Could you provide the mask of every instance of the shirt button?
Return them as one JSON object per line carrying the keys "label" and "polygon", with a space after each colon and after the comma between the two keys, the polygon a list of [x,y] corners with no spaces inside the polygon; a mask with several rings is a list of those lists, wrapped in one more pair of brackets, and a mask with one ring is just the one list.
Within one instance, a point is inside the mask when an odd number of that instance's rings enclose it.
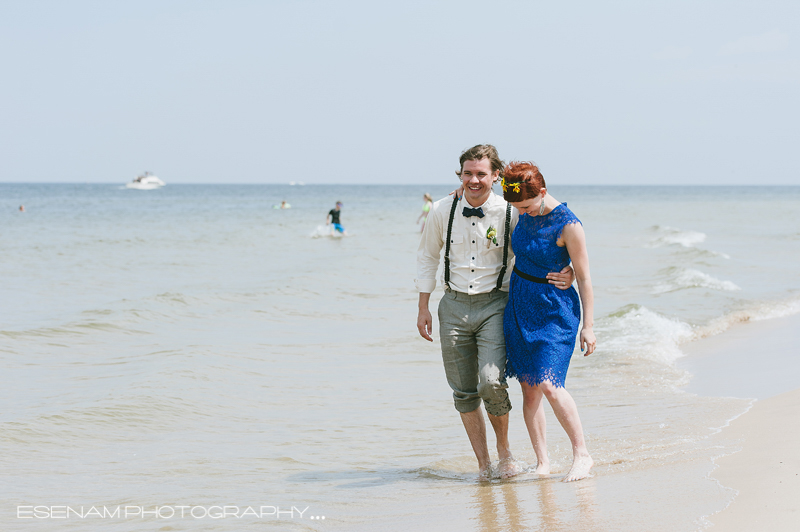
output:
{"label": "shirt button", "polygon": [[470,289],[471,288],[474,286],[470,285]]}
{"label": "shirt button", "polygon": [[472,257],[472,260],[475,260],[475,257]]}
{"label": "shirt button", "polygon": [[475,241],[472,241],[472,243],[475,243]]}
{"label": "shirt button", "polygon": [[472,225],[475,226],[475,224],[473,221]]}
{"label": "shirt button", "polygon": [[474,272],[474,269],[472,269],[471,272]]}

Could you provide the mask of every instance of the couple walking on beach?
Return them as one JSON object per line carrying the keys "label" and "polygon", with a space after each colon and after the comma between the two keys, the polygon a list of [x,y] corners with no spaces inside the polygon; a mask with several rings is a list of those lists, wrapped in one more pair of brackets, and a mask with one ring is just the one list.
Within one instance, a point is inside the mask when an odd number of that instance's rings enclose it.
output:
{"label": "couple walking on beach", "polygon": [[[542,400],[545,396],[572,443],[573,465],[563,480],[572,481],[586,477],[593,464],[586,447],[576,404],[563,385],[574,347],[583,308],[583,326],[580,332],[581,349],[588,355],[594,351],[593,296],[584,233],[579,219],[563,204],[548,194],[543,176],[533,163],[513,162],[505,167],[493,145],[476,145],[460,155],[461,188],[452,196],[436,201],[428,214],[417,255],[417,289],[419,293],[418,334],[432,342],[432,317],[428,307],[443,249],[444,253],[443,279],[445,292],[438,306],[440,340],[446,377],[479,466],[481,479],[488,480],[492,476],[484,419],[480,406],[482,401],[496,436],[500,478],[509,478],[524,472],[512,455],[508,440],[510,402],[505,377],[517,377],[523,393],[523,415],[538,462],[535,473],[550,474],[546,443],[546,423]],[[503,198],[494,193],[491,186],[502,177]],[[576,279],[580,298],[571,284]]]}

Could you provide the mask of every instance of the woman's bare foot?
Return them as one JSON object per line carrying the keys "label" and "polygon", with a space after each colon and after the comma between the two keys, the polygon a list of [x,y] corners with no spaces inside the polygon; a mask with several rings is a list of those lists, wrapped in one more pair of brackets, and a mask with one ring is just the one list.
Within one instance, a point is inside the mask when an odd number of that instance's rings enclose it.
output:
{"label": "woman's bare foot", "polygon": [[491,470],[490,466],[487,466],[487,467],[480,469],[477,479],[480,482],[486,482],[490,480],[491,478]]}
{"label": "woman's bare foot", "polygon": [[587,456],[575,457],[571,469],[563,480],[563,482],[568,482],[580,480],[589,476],[589,472],[594,463],[592,459],[588,454]]}
{"label": "woman's bare foot", "polygon": [[550,465],[549,463],[545,463],[539,462],[536,467],[534,471],[534,473],[542,475],[546,475],[550,474]]}
{"label": "woman's bare foot", "polygon": [[500,478],[507,479],[520,474],[523,472],[523,469],[517,461],[513,457],[500,460],[498,464],[498,471]]}

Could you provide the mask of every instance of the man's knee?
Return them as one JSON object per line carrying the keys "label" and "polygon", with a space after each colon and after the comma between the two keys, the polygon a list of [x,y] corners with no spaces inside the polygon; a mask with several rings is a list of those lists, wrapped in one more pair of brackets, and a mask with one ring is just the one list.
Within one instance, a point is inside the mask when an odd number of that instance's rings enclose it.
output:
{"label": "man's knee", "polygon": [[507,389],[508,387],[501,369],[497,364],[491,363],[485,365],[480,369],[479,382],[477,388],[478,395],[485,401],[492,403],[501,401],[507,397]]}
{"label": "man's knee", "polygon": [[493,381],[483,382],[478,386],[478,394],[483,401],[488,413],[494,416],[502,416],[506,414],[511,410],[511,406],[507,391],[507,385],[505,382]]}
{"label": "man's knee", "polygon": [[506,389],[507,385],[499,383],[498,381],[491,381],[487,382],[481,382],[477,388],[478,395],[485,401],[492,402],[497,402],[507,395]]}

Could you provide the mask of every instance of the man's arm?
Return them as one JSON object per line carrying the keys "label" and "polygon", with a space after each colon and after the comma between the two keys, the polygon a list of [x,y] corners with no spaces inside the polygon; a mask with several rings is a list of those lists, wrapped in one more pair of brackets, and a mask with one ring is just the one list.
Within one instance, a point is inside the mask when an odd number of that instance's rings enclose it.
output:
{"label": "man's arm", "polygon": [[431,336],[432,330],[432,317],[428,307],[430,298],[430,293],[419,292],[418,317],[417,325],[420,336],[427,340],[432,342],[433,340]]}
{"label": "man's arm", "polygon": [[433,206],[430,212],[422,234],[417,254],[417,278],[415,282],[419,295],[418,315],[417,326],[420,335],[427,340],[433,341],[430,335],[432,331],[432,317],[428,308],[431,292],[436,288],[436,276],[444,243],[442,235],[442,219],[441,212]]}

